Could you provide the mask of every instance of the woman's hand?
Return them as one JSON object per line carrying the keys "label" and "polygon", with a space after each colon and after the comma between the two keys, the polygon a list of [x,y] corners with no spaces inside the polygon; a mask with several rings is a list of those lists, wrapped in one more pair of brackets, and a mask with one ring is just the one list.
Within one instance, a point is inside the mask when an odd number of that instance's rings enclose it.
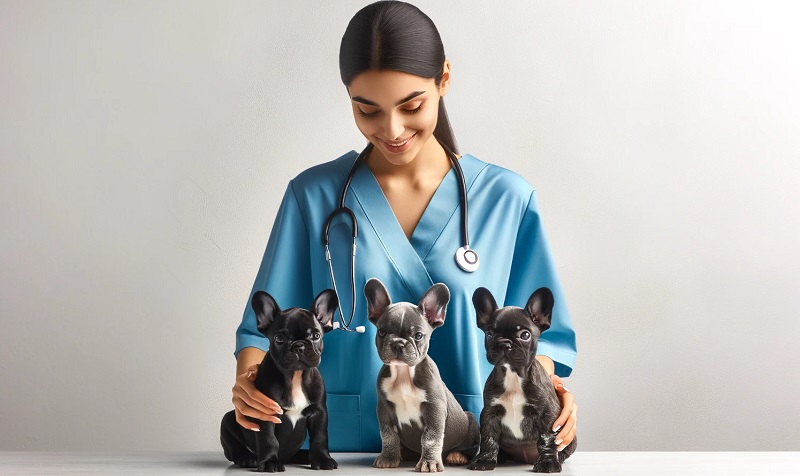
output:
{"label": "woman's hand", "polygon": [[257,363],[247,368],[247,371],[236,378],[236,383],[232,389],[233,396],[232,401],[235,408],[236,421],[243,427],[254,431],[260,431],[259,425],[248,420],[245,416],[280,424],[281,420],[277,415],[281,415],[283,412],[280,406],[257,389],[254,383],[259,366]]}
{"label": "woman's hand", "polygon": [[557,393],[561,401],[562,409],[561,413],[554,423],[552,430],[557,432],[560,427],[561,429],[556,438],[557,451],[560,451],[570,444],[576,435],[577,413],[577,405],[572,394],[564,387],[562,379],[554,374],[551,377]]}

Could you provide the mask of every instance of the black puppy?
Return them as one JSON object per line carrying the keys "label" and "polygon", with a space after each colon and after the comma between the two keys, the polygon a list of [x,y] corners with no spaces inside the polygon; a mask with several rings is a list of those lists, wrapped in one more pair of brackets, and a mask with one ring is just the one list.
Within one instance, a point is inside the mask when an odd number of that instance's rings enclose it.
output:
{"label": "black puppy", "polygon": [[552,426],[561,412],[561,406],[550,377],[545,369],[535,358],[539,335],[549,328],[554,301],[552,292],[547,288],[539,288],[530,297],[525,308],[510,306],[499,309],[491,293],[485,288],[477,288],[472,297],[477,317],[477,324],[485,333],[485,346],[488,359],[495,367],[486,382],[483,395],[484,405],[480,418],[481,440],[480,452],[468,467],[473,470],[491,470],[495,468],[499,452],[517,461],[533,464],[533,472],[561,472],[561,463],[576,450],[577,437],[559,453],[555,441],[558,432],[552,431]]}
{"label": "black puppy", "polygon": [[327,289],[316,297],[311,310],[293,307],[282,312],[271,295],[259,290],[253,296],[251,304],[256,314],[258,330],[270,339],[270,345],[257,373],[255,384],[259,391],[279,404],[284,412],[281,416],[281,425],[245,416],[250,421],[260,424],[260,432],[255,432],[244,428],[236,422],[234,410],[223,416],[221,427],[221,442],[227,459],[242,467],[256,467],[258,471],[275,472],[284,470],[284,463],[307,462],[299,450],[309,432],[310,448],[307,454],[312,469],[335,469],[338,465],[330,456],[328,449],[326,394],[323,380],[317,368],[323,347],[322,334],[332,329],[333,316],[339,302],[334,291]]}

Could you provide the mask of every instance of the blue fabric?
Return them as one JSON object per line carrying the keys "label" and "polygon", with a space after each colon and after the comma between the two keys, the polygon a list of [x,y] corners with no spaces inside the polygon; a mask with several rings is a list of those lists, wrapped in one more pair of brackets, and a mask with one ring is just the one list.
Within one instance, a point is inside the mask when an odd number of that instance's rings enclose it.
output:
{"label": "blue fabric", "polygon": [[[483,385],[492,369],[485,356],[483,332],[477,327],[471,299],[476,287],[488,287],[499,304],[523,307],[534,290],[545,285],[553,291],[555,302],[551,328],[542,334],[537,352],[553,358],[557,376],[569,376],[576,357],[575,333],[539,213],[535,192],[524,177],[465,153],[459,160],[465,176],[469,203],[469,234],[472,248],[480,255],[480,268],[472,274],[459,269],[453,255],[462,244],[460,198],[457,173],[452,168],[438,187],[410,239],[406,237],[370,168],[362,164],[354,175],[345,203],[357,217],[359,228],[356,261],[356,313],[351,326],[364,325],[368,331],[363,334],[333,331],[325,335],[321,368],[328,394],[330,451],[380,452],[381,444],[376,414],[377,396],[376,382],[381,363],[374,346],[375,328],[366,317],[367,304],[362,288],[368,279],[375,276],[385,284],[393,302],[406,301],[416,303],[432,284],[443,281],[451,292],[444,325],[432,332],[429,354],[439,367],[442,378],[466,411],[481,414]],[[273,296],[281,308],[309,307],[317,293],[332,287],[322,242],[324,222],[337,205],[343,184],[358,153],[353,150],[335,160],[309,168],[292,179],[285,192],[252,291],[264,290]],[[330,228],[330,246],[341,306],[348,318],[351,304],[350,265],[351,232],[348,220],[342,216],[335,219]],[[237,329],[235,355],[247,345],[267,350],[269,341],[257,331],[255,317],[248,298],[241,324]]]}

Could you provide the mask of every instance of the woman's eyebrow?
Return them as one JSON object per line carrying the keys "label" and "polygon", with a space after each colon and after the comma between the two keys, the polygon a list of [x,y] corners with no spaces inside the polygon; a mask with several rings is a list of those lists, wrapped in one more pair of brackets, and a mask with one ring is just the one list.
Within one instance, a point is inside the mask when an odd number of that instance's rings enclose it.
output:
{"label": "woman's eyebrow", "polygon": [[[413,92],[396,103],[395,105],[398,106],[420,95],[425,93],[427,91],[416,91]],[[359,96],[354,96],[356,97],[350,98],[355,101],[366,104],[371,106],[380,107],[377,103],[374,102]]]}

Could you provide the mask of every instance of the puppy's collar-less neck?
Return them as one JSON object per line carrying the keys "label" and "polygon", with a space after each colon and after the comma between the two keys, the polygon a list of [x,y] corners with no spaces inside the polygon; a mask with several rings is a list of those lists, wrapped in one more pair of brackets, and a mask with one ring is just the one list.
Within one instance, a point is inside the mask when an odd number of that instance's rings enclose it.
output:
{"label": "puppy's collar-less neck", "polygon": [[527,379],[531,373],[532,369],[531,368],[533,364],[529,366],[521,368],[521,373],[516,370],[508,363],[501,364],[506,370],[506,372],[512,372],[521,378]]}
{"label": "puppy's collar-less neck", "polygon": [[417,365],[410,365],[398,359],[393,359],[387,364],[386,365],[394,367],[406,367],[408,368],[413,372],[416,366]]}
{"label": "puppy's collar-less neck", "polygon": [[299,370],[287,370],[281,367],[279,363],[275,354],[268,349],[267,353],[270,357],[270,360],[273,367],[284,376],[285,382],[289,385],[296,373],[304,374],[313,367],[309,367],[309,369]]}

